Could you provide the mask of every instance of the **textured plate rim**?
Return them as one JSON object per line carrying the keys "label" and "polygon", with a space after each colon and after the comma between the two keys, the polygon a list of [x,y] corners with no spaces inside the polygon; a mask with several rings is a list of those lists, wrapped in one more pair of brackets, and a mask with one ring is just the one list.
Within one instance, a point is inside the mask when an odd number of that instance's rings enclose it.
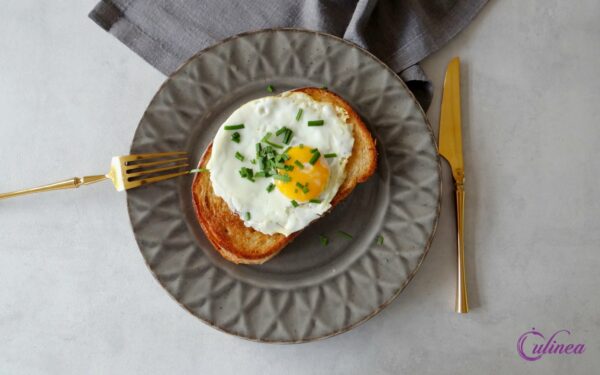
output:
{"label": "textured plate rim", "polygon": [[[400,83],[416,106],[423,119],[435,150],[435,156],[439,179],[438,184],[438,195],[436,210],[431,232],[423,249],[423,253],[420,257],[414,269],[408,275],[406,279],[390,297],[371,312],[361,319],[333,332],[319,336],[292,340],[272,340],[246,336],[241,335],[226,329],[198,316],[186,306],[175,298],[166,288],[141,252],[141,243],[136,235],[133,227],[131,202],[127,196],[126,200],[130,226],[140,253],[146,266],[167,295],[191,315],[211,327],[225,333],[248,341],[271,344],[297,344],[317,341],[332,337],[347,332],[371,319],[395,300],[411,281],[420,268],[429,251],[437,230],[441,209],[442,192],[443,186],[442,181],[441,160],[439,155],[437,141],[428,117],[412,92],[401,78],[386,64],[380,59],[364,48],[350,41],[328,33],[308,29],[298,28],[280,27],[282,28],[267,28],[243,32],[221,40],[199,51],[191,56],[181,64],[168,76],[158,88],[148,104],[152,103],[172,77],[178,73],[193,60],[217,47],[230,41],[254,34],[284,32],[296,32],[327,37],[338,41],[367,55],[391,74],[395,80]],[[142,120],[148,111],[147,107],[142,114],[133,136],[130,148],[130,153],[134,146],[133,142],[138,134]]]}

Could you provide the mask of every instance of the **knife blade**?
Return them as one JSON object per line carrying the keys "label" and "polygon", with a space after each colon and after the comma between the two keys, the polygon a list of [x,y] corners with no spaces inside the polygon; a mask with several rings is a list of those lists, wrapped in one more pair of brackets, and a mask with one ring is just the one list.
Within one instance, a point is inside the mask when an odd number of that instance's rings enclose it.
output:
{"label": "knife blade", "polygon": [[444,82],[441,111],[440,116],[439,141],[439,153],[447,160],[451,167],[454,179],[457,181],[464,178],[464,167],[462,145],[461,116],[460,77],[460,61],[458,57],[454,57],[448,65]]}
{"label": "knife blade", "polygon": [[448,65],[443,88],[439,133],[439,152],[448,162],[451,168],[456,190],[457,252],[457,269],[456,298],[455,311],[460,314],[469,312],[467,293],[466,275],[464,261],[464,204],[465,200],[464,181],[465,177],[462,144],[461,115],[460,78],[460,58],[454,57]]}

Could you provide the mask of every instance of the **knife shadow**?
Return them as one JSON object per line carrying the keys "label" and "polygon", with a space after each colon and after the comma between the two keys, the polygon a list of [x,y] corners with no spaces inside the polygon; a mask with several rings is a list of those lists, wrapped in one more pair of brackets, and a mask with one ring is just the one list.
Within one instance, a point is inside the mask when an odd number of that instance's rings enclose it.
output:
{"label": "knife shadow", "polygon": [[461,95],[463,150],[466,174],[465,185],[465,225],[464,229],[465,247],[465,269],[467,278],[468,296],[470,310],[480,307],[480,300],[478,284],[476,255],[477,257],[477,250],[475,246],[477,227],[477,223],[482,221],[477,216],[481,211],[473,208],[477,207],[479,199],[479,189],[478,176],[470,166],[475,165],[471,162],[474,158],[475,147],[471,147],[472,143],[470,113],[471,115],[471,78],[468,61],[461,61]]}

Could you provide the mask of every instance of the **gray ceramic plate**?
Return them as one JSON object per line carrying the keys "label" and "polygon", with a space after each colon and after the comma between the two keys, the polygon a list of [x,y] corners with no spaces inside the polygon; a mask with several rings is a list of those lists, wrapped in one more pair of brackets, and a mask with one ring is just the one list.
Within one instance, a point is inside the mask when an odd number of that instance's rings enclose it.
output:
{"label": "gray ceramic plate", "polygon": [[[411,279],[428,251],[439,216],[441,182],[439,161],[432,132],[424,113],[399,77],[371,54],[337,37],[305,30],[279,29],[247,33],[226,40],[197,54],[182,66],[165,82],[151,102],[140,123],[133,140],[131,153],[177,150],[188,150],[196,163],[221,123],[236,108],[248,100],[267,95],[266,85],[274,85],[276,93],[303,86],[326,86],[346,99],[366,121],[378,142],[379,166],[375,175],[328,215],[308,228],[288,247],[266,264],[258,266],[235,265],[224,260],[210,245],[196,220],[191,197],[192,175],[128,191],[128,205],[132,226],[141,251],[155,277],[174,299],[198,318],[223,331],[249,339],[268,342],[304,342],[342,333],[373,316],[394,299]],[[318,239],[321,233],[330,237],[330,244],[324,248]],[[352,241],[339,235],[337,229],[353,234]],[[384,238],[384,245],[375,244],[378,235]]]}

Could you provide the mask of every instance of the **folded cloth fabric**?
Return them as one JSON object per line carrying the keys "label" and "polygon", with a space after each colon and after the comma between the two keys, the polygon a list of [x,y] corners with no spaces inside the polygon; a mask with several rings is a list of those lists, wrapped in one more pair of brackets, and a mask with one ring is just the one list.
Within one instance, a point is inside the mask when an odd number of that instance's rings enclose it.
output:
{"label": "folded cloth fabric", "polygon": [[293,27],[317,30],[340,36],[369,50],[398,73],[407,83],[425,109],[429,107],[432,95],[432,88],[418,62],[441,47],[467,25],[488,0],[250,0],[103,0],[89,13],[89,17],[162,72],[168,75],[192,55],[222,39],[245,31],[277,27]]}

